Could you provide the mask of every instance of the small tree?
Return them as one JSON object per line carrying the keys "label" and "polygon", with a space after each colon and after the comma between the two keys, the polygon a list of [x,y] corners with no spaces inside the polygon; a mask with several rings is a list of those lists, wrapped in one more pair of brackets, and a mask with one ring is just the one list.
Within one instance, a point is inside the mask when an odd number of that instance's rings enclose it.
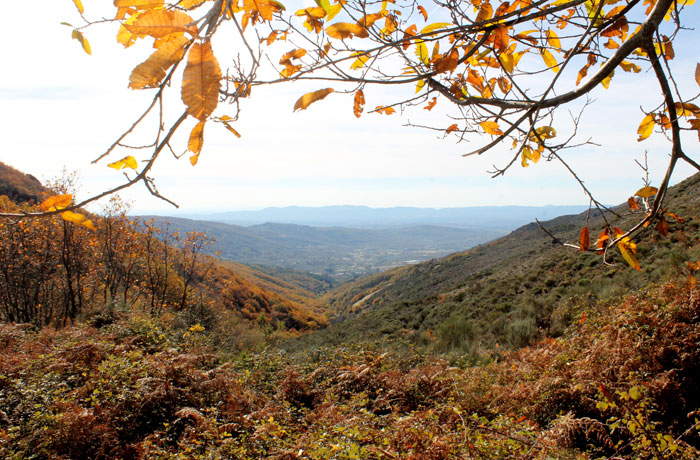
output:
{"label": "small tree", "polygon": [[[153,195],[168,200],[159,193],[149,172],[164,150],[179,150],[170,144],[175,132],[192,122],[187,148],[194,166],[202,151],[205,127],[218,124],[239,136],[232,124],[238,119],[240,105],[262,85],[304,80],[324,81],[324,87],[301,96],[293,107],[299,111],[337,91],[353,96],[347,107],[359,118],[365,111],[365,87],[390,85],[407,89],[390,104],[378,106],[369,112],[388,115],[413,108],[433,110],[439,100],[450,104],[449,119],[443,125],[427,127],[460,139],[479,133],[484,144],[464,156],[485,153],[502,144],[512,147],[512,159],[491,172],[497,177],[519,162],[524,167],[545,158],[562,162],[604,216],[609,212],[592,194],[561,155],[562,150],[580,145],[576,135],[579,117],[573,118],[573,135],[560,140],[556,127],[562,123],[558,112],[574,101],[587,101],[587,95],[600,84],[607,88],[616,71],[639,73],[647,68],[655,75],[659,90],[659,105],[645,110],[638,131],[640,142],[658,131],[670,140],[668,167],[659,187],[645,186],[629,201],[631,210],[640,212],[639,222],[626,230],[615,229],[608,222],[593,249],[586,227],[576,248],[605,251],[616,244],[629,264],[639,269],[630,235],[654,220],[662,233],[667,227],[663,204],[671,175],[680,160],[700,170],[700,165],[683,151],[682,130],[700,131],[700,109],[692,102],[698,94],[681,95],[673,73],[674,43],[683,26],[682,19],[691,0],[522,0],[416,1],[316,0],[317,6],[290,12],[277,0],[115,0],[119,42],[128,47],[139,39],[153,39],[155,52],[131,72],[130,88],[155,91],[150,105],[96,162],[111,156],[121,157],[119,150],[145,147],[128,143],[135,127],[155,117],[158,126],[143,167],[130,153],[108,166],[132,172],[121,186],[68,206],[70,210],[141,181]],[[232,66],[222,70],[213,47],[220,33],[235,36],[236,55],[224,57]],[[86,20],[81,0],[74,1],[85,23],[74,30],[72,35],[90,52],[84,29],[106,21]],[[185,110],[171,117],[170,91],[179,91]],[[174,74],[184,65],[181,89],[171,89]],[[214,113],[221,102],[229,103],[232,116]],[[694,77],[700,85],[700,65]],[[45,213],[62,211],[46,206]],[[573,68],[575,81],[566,77]],[[279,40],[286,43],[280,52]]]}

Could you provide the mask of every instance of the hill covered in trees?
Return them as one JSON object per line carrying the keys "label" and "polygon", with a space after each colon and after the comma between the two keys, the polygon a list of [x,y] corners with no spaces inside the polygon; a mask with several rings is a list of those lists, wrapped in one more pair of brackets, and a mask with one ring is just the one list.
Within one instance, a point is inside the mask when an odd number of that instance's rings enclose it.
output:
{"label": "hill covered in trees", "polygon": [[[315,344],[347,342],[362,340],[405,340],[414,344],[427,344],[443,351],[455,350],[477,359],[481,352],[491,353],[495,347],[521,347],[544,334],[556,336],[579,315],[581,307],[677,276],[687,276],[692,272],[686,262],[699,260],[700,177],[693,176],[669,190],[667,210],[682,217],[683,222],[670,223],[670,232],[666,237],[652,226],[647,228],[637,243],[638,256],[642,266],[639,272],[631,269],[616,249],[610,249],[606,265],[599,254],[561,247],[535,223],[524,226],[503,237],[470,250],[414,265],[391,270],[342,285],[327,294],[324,299],[331,307],[331,318],[336,325],[302,340],[316,340]],[[581,229],[587,222],[593,236],[604,227],[600,215],[583,213],[542,222],[542,226],[562,240],[577,244]],[[621,226],[635,218],[625,204],[614,209],[622,216],[611,221]]]}

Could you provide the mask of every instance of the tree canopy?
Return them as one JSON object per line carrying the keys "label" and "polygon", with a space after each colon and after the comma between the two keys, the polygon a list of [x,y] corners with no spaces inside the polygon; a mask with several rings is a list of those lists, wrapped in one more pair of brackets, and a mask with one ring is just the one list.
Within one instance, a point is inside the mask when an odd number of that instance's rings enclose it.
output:
{"label": "tree canopy", "polygon": [[[695,79],[700,86],[700,64],[693,75],[673,75],[674,41],[684,26],[685,11],[695,0],[473,0],[469,1],[411,0],[377,1],[349,0],[315,0],[316,6],[294,10],[277,0],[114,0],[114,19],[92,19],[80,0],[73,0],[83,22],[71,34],[89,54],[89,28],[115,26],[116,38],[126,49],[140,39],[153,43],[153,54],[130,73],[129,88],[153,91],[150,105],[135,117],[135,122],[95,162],[103,161],[116,170],[125,170],[127,180],[121,185],[75,204],[71,197],[52,197],[42,205],[43,214],[59,213],[78,224],[87,225],[74,209],[140,182],[153,194],[168,201],[157,189],[149,171],[166,150],[179,157],[188,152],[189,163],[196,165],[205,145],[205,131],[217,123],[239,138],[235,125],[248,98],[254,100],[257,86],[307,80],[317,81],[319,89],[299,96],[292,109],[301,111],[328,97],[347,97],[349,110],[358,118],[369,112],[386,115],[413,110],[432,111],[438,102],[447,107],[444,124],[423,127],[460,140],[477,134],[483,144],[463,155],[483,155],[497,147],[512,149],[510,160],[493,168],[492,176],[502,175],[515,164],[526,168],[543,157],[563,163],[602,215],[616,214],[599,202],[561,155],[562,150],[581,146],[577,131],[580,115],[563,116],[575,101],[588,108],[588,94],[599,85],[608,88],[616,72],[653,73],[659,86],[658,106],[643,108],[638,129],[639,142],[655,134],[669,139],[667,172],[659,185],[646,184],[629,199],[629,211],[639,213],[638,225],[622,230],[608,222],[595,242],[585,226],[575,247],[603,253],[616,244],[630,265],[639,269],[630,235],[654,221],[660,233],[668,233],[668,222],[682,219],[663,208],[664,198],[675,165],[682,160],[700,170],[700,165],[683,150],[684,130],[700,132],[700,109],[693,102],[699,94],[682,94],[676,79]],[[397,89],[392,103],[377,105],[366,99],[364,88],[389,85]],[[147,146],[131,141],[137,127],[155,118],[157,125]],[[181,128],[190,131],[187,145],[174,145],[173,136]],[[557,136],[564,123],[574,126],[571,135]]]}

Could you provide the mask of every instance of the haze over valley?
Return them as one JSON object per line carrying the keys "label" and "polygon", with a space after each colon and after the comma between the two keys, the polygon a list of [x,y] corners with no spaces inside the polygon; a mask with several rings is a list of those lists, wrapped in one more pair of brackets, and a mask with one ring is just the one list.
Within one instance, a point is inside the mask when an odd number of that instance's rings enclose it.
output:
{"label": "haze over valley", "polygon": [[334,284],[401,265],[408,265],[468,249],[504,235],[516,228],[537,218],[547,220],[561,215],[582,212],[584,206],[555,206],[533,207],[510,206],[500,207],[492,206],[437,209],[396,207],[392,208],[371,208],[363,206],[330,206],[326,207],[285,207],[202,215],[197,220],[167,216],[142,216],[143,220],[154,218],[159,224],[183,231],[201,231],[214,240],[208,251],[219,253],[222,258],[243,263],[304,271],[329,278]]}

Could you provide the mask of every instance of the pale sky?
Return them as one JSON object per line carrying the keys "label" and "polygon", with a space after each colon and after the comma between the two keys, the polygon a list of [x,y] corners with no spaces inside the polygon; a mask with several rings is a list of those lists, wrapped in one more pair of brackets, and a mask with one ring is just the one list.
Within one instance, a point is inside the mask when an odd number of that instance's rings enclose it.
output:
{"label": "pale sky", "polygon": [[[153,172],[161,193],[181,205],[181,212],[248,209],[289,205],[312,206],[350,204],[384,207],[394,206],[447,207],[481,205],[504,205],[587,204],[587,198],[561,165],[542,161],[526,169],[516,165],[503,177],[492,180],[486,171],[507,161],[512,152],[506,144],[479,158],[461,156],[484,140],[474,139],[468,144],[440,138],[435,133],[403,126],[410,121],[434,120],[451,109],[446,101],[440,101],[430,114],[416,111],[402,117],[366,114],[359,120],[352,115],[352,95],[333,94],[302,112],[291,113],[295,100],[305,92],[329,85],[293,83],[255,91],[251,99],[243,102],[242,119],[234,125],[243,137],[238,140],[222,127],[207,125],[204,150],[196,167],[191,166],[186,156],[177,161],[166,155]],[[150,46],[142,42],[126,50],[116,43],[116,25],[109,24],[89,29],[86,34],[92,46],[93,56],[86,55],[61,21],[80,23],[71,0],[38,2],[14,2],[4,5],[6,37],[13,37],[3,48],[3,70],[0,74],[0,160],[41,179],[57,177],[63,168],[79,171],[83,197],[119,183],[121,174],[105,166],[124,155],[117,155],[94,166],[89,163],[103,152],[149,103],[153,92],[127,90],[129,72],[150,54]],[[670,145],[658,134],[638,144],[636,130],[643,117],[640,106],[650,109],[661,101],[648,68],[637,76],[618,71],[608,91],[599,86],[590,96],[597,100],[586,110],[579,131],[581,141],[590,137],[602,147],[586,146],[567,152],[566,158],[603,202],[614,204],[624,201],[641,186],[641,171],[633,163],[648,150],[654,185],[661,181]],[[682,31],[675,45],[674,71],[682,91],[694,95],[699,91],[693,77],[700,42],[696,31]],[[138,186],[121,195],[132,202],[134,212],[174,214],[176,210]],[[365,90],[368,108],[393,102],[390,92]],[[697,135],[685,136],[685,151],[692,156],[698,153]],[[564,111],[554,125],[562,136],[571,127]],[[673,177],[676,183],[694,172],[681,164]],[[686,16],[687,26],[699,23],[696,6]],[[95,2],[84,0],[87,15]],[[221,103],[216,114],[226,114],[226,108]],[[137,152],[132,154],[141,161],[148,155]],[[173,107],[173,113],[181,113],[181,106]],[[223,66],[226,58],[218,55]]]}

